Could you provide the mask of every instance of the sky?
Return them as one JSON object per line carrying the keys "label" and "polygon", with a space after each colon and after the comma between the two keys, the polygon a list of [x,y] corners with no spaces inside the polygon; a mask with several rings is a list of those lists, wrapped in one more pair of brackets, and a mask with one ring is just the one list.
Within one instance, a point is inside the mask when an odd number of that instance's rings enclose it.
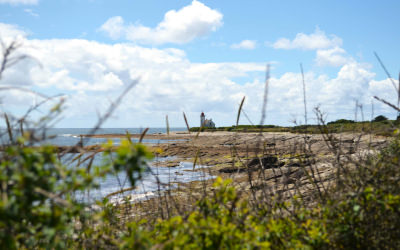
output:
{"label": "sky", "polygon": [[[347,119],[368,120],[382,114],[394,120],[397,112],[372,98],[376,96],[397,104],[396,86],[399,78],[400,36],[398,29],[398,13],[400,1],[345,0],[329,1],[312,0],[300,1],[261,0],[247,1],[203,1],[169,0],[165,1],[95,0],[0,0],[0,38],[4,47],[15,40],[20,46],[12,57],[26,55],[26,59],[6,68],[0,81],[0,112],[12,114],[17,118],[23,116],[29,108],[42,102],[44,97],[59,96],[47,102],[32,113],[32,119],[38,119],[62,98],[65,102],[62,117],[54,126],[59,127],[92,127],[132,82],[136,84],[125,96],[118,108],[106,122],[103,127],[164,127],[166,114],[171,127],[185,127],[182,112],[186,112],[190,126],[199,126],[199,113],[203,112],[219,126],[229,126],[236,123],[236,116],[241,100],[245,97],[240,124],[259,124],[265,87],[266,65],[270,66],[266,115],[265,124],[285,125],[304,124],[303,80],[299,64],[303,65],[308,123],[316,123],[315,108],[319,107],[327,121],[343,118]],[[392,78],[388,77],[373,53],[378,54]]]}

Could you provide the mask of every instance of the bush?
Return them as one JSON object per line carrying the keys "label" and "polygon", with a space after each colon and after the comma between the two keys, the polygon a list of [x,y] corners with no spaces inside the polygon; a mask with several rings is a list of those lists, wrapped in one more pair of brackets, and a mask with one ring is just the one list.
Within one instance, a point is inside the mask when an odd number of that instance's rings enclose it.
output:
{"label": "bush", "polygon": [[343,124],[352,123],[356,123],[352,120],[342,119],[337,119],[339,120],[329,122],[327,123],[328,125],[331,124]]}
{"label": "bush", "polygon": [[103,166],[91,166],[91,170],[80,167],[69,167],[62,164],[57,157],[55,148],[51,146],[29,147],[23,146],[31,135],[19,138],[17,144],[4,147],[0,160],[0,194],[2,198],[0,202],[0,246],[10,249],[19,248],[65,248],[71,246],[87,245],[83,240],[85,235],[95,222],[100,229],[107,220],[105,210],[96,215],[87,211],[87,205],[78,201],[74,195],[97,187],[97,182],[101,177],[111,173],[125,171],[132,185],[134,185],[145,165],[145,161],[151,158],[151,154],[140,144],[134,145],[125,140],[115,151],[116,155],[111,157],[112,144],[106,146],[107,151]]}
{"label": "bush", "polygon": [[[321,247],[327,244],[327,237],[326,230],[314,221],[310,221],[307,216],[304,215],[301,222],[282,217],[275,220],[272,215],[280,209],[278,206],[271,211],[265,208],[260,209],[256,211],[251,211],[250,207],[246,201],[240,200],[234,187],[230,186],[231,180],[223,180],[218,177],[213,187],[217,188],[213,198],[205,199],[200,200],[196,205],[196,210],[189,215],[184,217],[180,216],[174,217],[168,220],[160,220],[150,234],[144,234],[140,240],[152,244],[168,249],[224,249],[253,248],[294,248]],[[128,248],[132,248],[137,245],[137,231],[139,227],[137,223],[131,223],[129,233],[124,236],[124,247]],[[306,215],[310,213],[304,211]]]}
{"label": "bush", "polygon": [[382,115],[380,115],[376,117],[373,119],[373,122],[378,122],[387,121],[388,119],[388,118]]}

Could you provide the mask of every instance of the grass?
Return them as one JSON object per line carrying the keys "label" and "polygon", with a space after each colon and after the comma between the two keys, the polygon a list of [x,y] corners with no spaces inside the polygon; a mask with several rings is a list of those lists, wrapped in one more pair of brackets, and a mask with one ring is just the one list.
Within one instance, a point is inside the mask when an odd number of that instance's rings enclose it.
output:
{"label": "grass", "polygon": [[[396,128],[397,121],[393,120],[389,120],[377,122],[371,122],[367,121],[363,122],[347,122],[343,119],[344,122],[337,122],[329,123],[323,128],[333,133],[350,132],[355,132],[359,133],[363,132],[386,136],[392,136]],[[263,132],[287,132],[296,133],[319,134],[326,132],[321,130],[321,125],[308,125],[288,126],[266,125],[240,125],[236,126],[234,125],[229,127],[205,128],[194,127],[190,128],[191,132],[205,131],[209,132],[218,131],[241,132],[259,132],[261,128]]]}

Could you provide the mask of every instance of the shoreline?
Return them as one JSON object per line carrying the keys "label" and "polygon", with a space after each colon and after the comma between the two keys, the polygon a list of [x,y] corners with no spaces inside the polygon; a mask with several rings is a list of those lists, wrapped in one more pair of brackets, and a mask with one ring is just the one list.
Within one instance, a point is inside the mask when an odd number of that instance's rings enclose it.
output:
{"label": "shoreline", "polygon": [[[170,134],[163,133],[145,134],[143,138],[146,139],[151,139],[168,140],[175,139],[173,138],[181,139],[182,135],[183,136],[191,135],[187,132],[170,132]],[[81,134],[76,136],[86,138],[127,138],[128,134]],[[129,134],[129,137],[134,138],[139,138],[143,135],[141,134]]]}
{"label": "shoreline", "polygon": [[[330,163],[334,157],[328,147],[326,139],[321,134],[311,134],[307,135],[284,132],[243,133],[223,131],[192,133],[181,131],[168,134],[146,134],[143,139],[176,140],[168,143],[149,144],[145,143],[155,157],[172,157],[167,161],[155,161],[154,167],[170,167],[172,172],[182,162],[196,162],[196,166],[201,165],[208,166],[206,171],[211,176],[220,176],[224,179],[232,177],[235,186],[247,185],[249,173],[258,173],[261,168],[258,164],[262,158],[275,158],[277,162],[265,169],[265,179],[269,185],[288,185],[293,186],[294,180],[286,176],[299,174],[301,182],[306,183],[306,178],[304,174],[300,175],[305,168],[304,161],[308,157],[301,145],[305,144],[305,139],[309,143],[315,158],[312,164],[319,172],[324,182],[330,180],[335,167]],[[371,148],[378,149],[384,146],[388,141],[385,137],[373,135],[363,135],[356,142],[357,135],[350,133],[335,134],[335,140],[339,140],[345,153],[349,155],[367,152]],[[171,194],[176,194],[176,199],[185,200],[193,188],[200,190],[203,183],[196,181],[192,181],[188,183],[178,183],[179,189],[170,190]],[[71,152],[95,151],[101,152],[103,148],[99,145],[80,147],[58,147]],[[127,134],[99,134],[95,135],[82,135],[83,137],[102,138],[125,138]],[[147,201],[140,201],[150,204],[158,201],[149,196]],[[211,187],[213,179],[206,180],[207,188]],[[142,134],[131,134],[130,138],[140,138]],[[109,196],[114,196],[120,192],[110,193]],[[278,175],[273,171],[280,171],[284,173]],[[255,165],[251,165],[251,161],[256,161]],[[195,172],[201,169],[196,167]],[[127,197],[132,198],[128,193]]]}

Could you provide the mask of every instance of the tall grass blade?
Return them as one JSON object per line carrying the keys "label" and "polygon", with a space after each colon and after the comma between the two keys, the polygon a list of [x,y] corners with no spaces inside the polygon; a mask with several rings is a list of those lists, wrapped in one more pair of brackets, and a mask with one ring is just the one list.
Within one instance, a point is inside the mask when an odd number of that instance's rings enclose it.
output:
{"label": "tall grass blade", "polygon": [[250,124],[254,126],[254,124],[249,117],[243,108],[242,108],[241,112],[242,112]]}
{"label": "tall grass blade", "polygon": [[307,116],[307,112],[306,95],[306,89],[304,73],[302,64],[300,63],[301,74],[302,76],[303,91],[303,95],[304,107],[305,124],[306,126],[308,121]]}
{"label": "tall grass blade", "polygon": [[400,109],[393,104],[387,101],[376,96],[374,96],[374,98],[383,103],[389,106],[399,112],[400,112]]}
{"label": "tall grass blade", "polygon": [[10,141],[12,142],[13,140],[13,135],[12,130],[9,119],[7,114],[5,113],[4,115],[7,127],[7,131],[9,136]]}
{"label": "tall grass blade", "polygon": [[95,156],[99,151],[98,149],[98,151],[89,156],[85,159],[82,161],[86,162],[89,158],[90,160],[87,166],[87,173],[90,173],[94,160]]}
{"label": "tall grass blade", "polygon": [[168,135],[169,135],[170,129],[169,124],[168,115],[166,115],[166,128],[167,132],[166,130],[167,134]]}
{"label": "tall grass blade", "polygon": [[131,145],[132,143],[131,136],[128,130],[126,130],[126,135],[127,139],[130,143]]}
{"label": "tall grass blade", "polygon": [[[400,108],[400,73],[399,71],[398,82],[398,100],[397,107]],[[398,117],[399,115],[399,111],[397,115]],[[396,118],[397,120],[397,117]]]}
{"label": "tall grass blade", "polygon": [[200,128],[197,133],[195,137],[196,140],[199,136],[199,135],[203,128],[203,126],[201,127]]}
{"label": "tall grass blade", "polygon": [[20,121],[19,119],[20,127],[20,131],[22,137],[24,135],[23,122],[24,121],[22,118]]}
{"label": "tall grass blade", "polygon": [[146,128],[141,134],[139,139],[139,143],[141,143],[142,142],[144,137],[148,131],[149,129],[150,128]]}
{"label": "tall grass blade", "polygon": [[270,77],[270,66],[271,65],[267,64],[266,68],[265,85],[263,101],[263,103],[261,115],[260,125],[262,126],[264,123],[265,118],[266,116],[266,112],[268,96],[269,81]]}
{"label": "tall grass blade", "polygon": [[186,126],[189,134],[190,134],[190,127],[188,123],[187,118],[185,114],[185,112],[183,112],[183,115]]}
{"label": "tall grass blade", "polygon": [[196,153],[195,158],[193,164],[193,170],[194,170],[199,157],[200,149],[198,149]]}
{"label": "tall grass blade", "polygon": [[358,100],[355,100],[355,117],[354,121],[357,122],[358,120]]}
{"label": "tall grass blade", "polygon": [[243,105],[245,100],[245,95],[242,99],[242,100],[239,107],[237,116],[236,127],[238,126],[241,113]]}
{"label": "tall grass blade", "polygon": [[376,52],[374,52],[374,54],[381,66],[390,80],[392,84],[396,91],[397,92],[399,92],[399,88],[396,85],[393,79],[383,63],[380,58]]}

